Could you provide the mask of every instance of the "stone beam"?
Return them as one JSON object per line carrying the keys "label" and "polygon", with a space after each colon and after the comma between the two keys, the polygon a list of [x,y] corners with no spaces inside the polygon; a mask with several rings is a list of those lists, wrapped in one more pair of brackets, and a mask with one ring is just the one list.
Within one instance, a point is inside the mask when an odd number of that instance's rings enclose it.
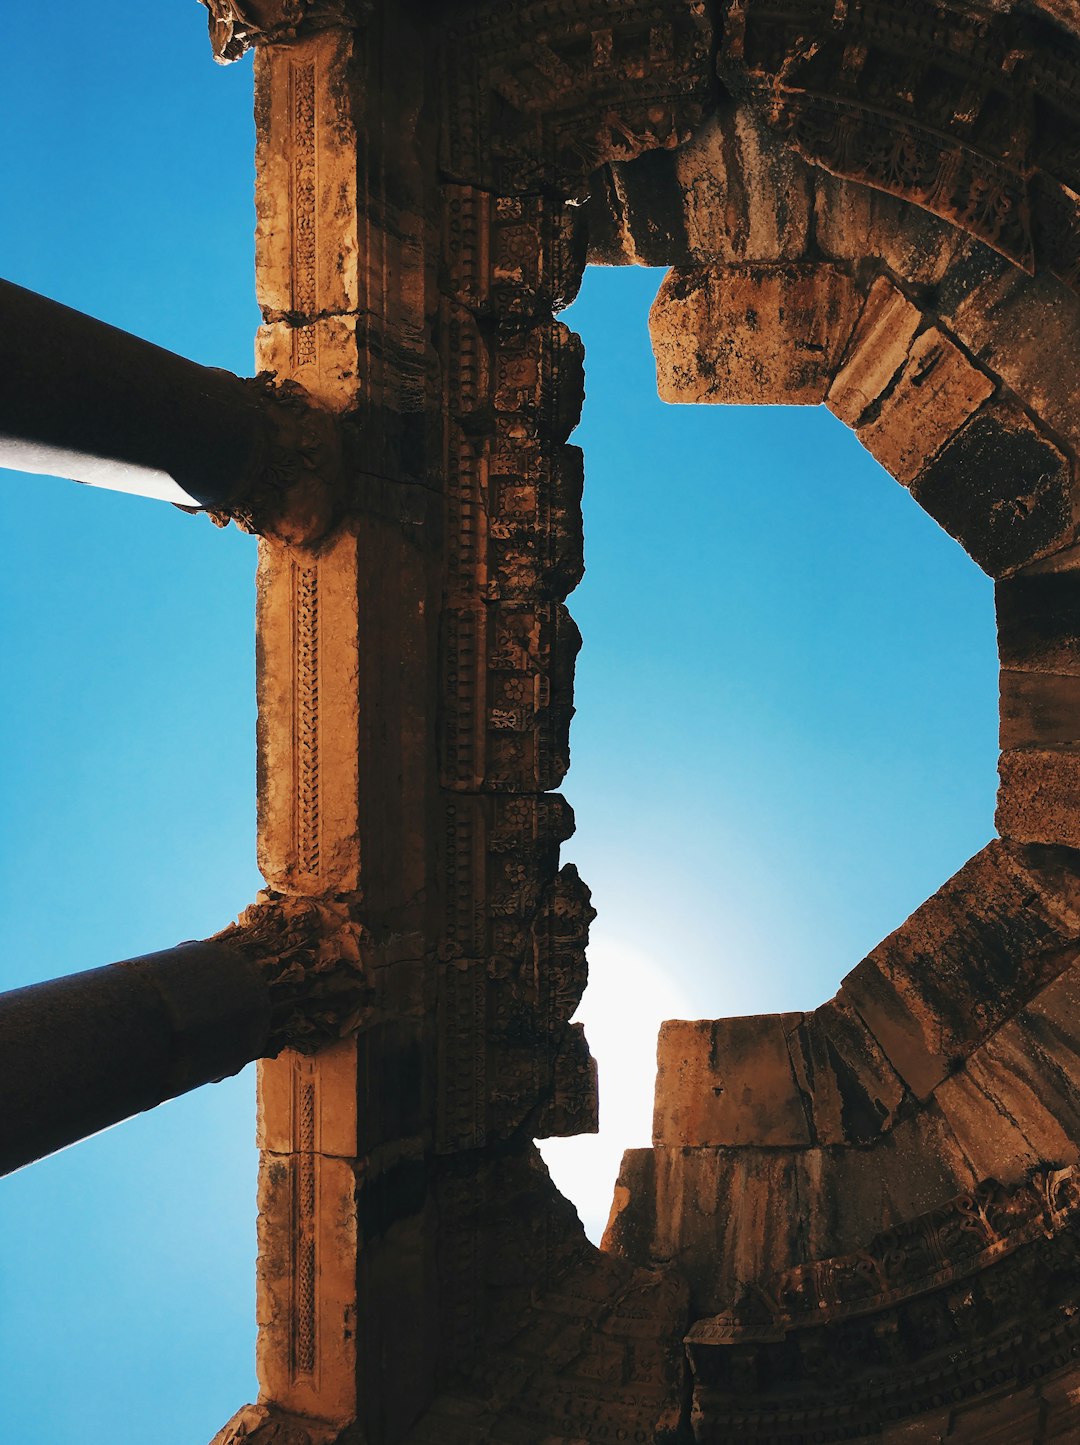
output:
{"label": "stone beam", "polygon": [[340,486],[341,462],[337,424],[328,413],[309,404],[302,388],[293,382],[276,386],[268,375],[249,380],[196,363],[13,284],[0,281],[0,363],[5,379],[0,399],[0,466],[52,475],[204,509],[223,526],[231,518],[244,528],[294,543],[314,542],[330,527]]}
{"label": "stone beam", "polygon": [[248,908],[236,924],[212,938],[0,994],[0,1091],[7,1102],[0,1124],[0,1173],[6,1173],[168,1099],[233,1074],[256,1058],[274,1056],[286,1047],[309,1053],[349,1032],[365,1016],[368,994],[360,961],[360,932],[344,907],[273,898]]}

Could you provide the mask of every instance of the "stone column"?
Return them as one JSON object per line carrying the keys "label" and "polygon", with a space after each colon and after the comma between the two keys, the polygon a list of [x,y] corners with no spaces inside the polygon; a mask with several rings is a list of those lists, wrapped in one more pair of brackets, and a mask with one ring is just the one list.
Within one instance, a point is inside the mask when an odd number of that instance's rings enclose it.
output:
{"label": "stone column", "polygon": [[308,405],[302,386],[275,387],[269,377],[245,381],[226,371],[200,365],[9,282],[0,284],[0,465],[24,471],[70,477],[78,481],[206,509],[220,523],[235,518],[241,526],[294,542],[313,541],[330,526],[340,460],[336,426],[327,413]]}
{"label": "stone column", "polygon": [[287,1046],[309,1053],[347,1032],[363,1018],[367,997],[359,954],[359,932],[344,909],[273,899],[246,910],[237,924],[213,938],[0,994],[0,1094],[5,1102],[0,1119],[0,1173],[5,1173],[198,1086],[234,1074],[254,1059],[275,1055]]}

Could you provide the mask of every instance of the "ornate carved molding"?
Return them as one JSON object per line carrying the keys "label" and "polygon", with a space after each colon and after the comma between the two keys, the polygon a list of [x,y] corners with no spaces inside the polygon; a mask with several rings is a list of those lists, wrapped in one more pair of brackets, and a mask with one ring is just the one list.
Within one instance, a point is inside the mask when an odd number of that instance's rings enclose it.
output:
{"label": "ornate carved molding", "polygon": [[244,953],[265,975],[271,1003],[270,1052],[276,1053],[287,1047],[309,1054],[355,1031],[370,1017],[373,994],[361,956],[363,930],[344,903],[264,894],[214,939]]}
{"label": "ornate carved molding", "polygon": [[253,45],[288,42],[314,30],[357,25],[372,9],[371,0],[243,0],[199,0],[207,7],[210,39],[215,61],[221,64],[229,64],[238,59]]}
{"label": "ornate carved molding", "polygon": [[705,1445],[730,1439],[787,1441],[847,1439],[934,1407],[983,1394],[995,1384],[1016,1386],[1068,1364],[1080,1353],[1080,1323],[1076,1321],[1075,1294],[1080,1261],[1080,1168],[1043,1166],[1011,1189],[991,1179],[933,1211],[875,1237],[865,1249],[788,1270],[762,1288],[748,1290],[734,1312],[697,1321],[685,1339],[695,1374],[695,1438]]}

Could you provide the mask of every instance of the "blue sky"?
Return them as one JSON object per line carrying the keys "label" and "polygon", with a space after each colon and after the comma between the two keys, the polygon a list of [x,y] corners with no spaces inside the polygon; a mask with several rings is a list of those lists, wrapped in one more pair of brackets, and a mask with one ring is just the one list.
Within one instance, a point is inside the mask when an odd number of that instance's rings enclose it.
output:
{"label": "blue sky", "polygon": [[[554,1170],[598,1231],[622,1145],[645,1143],[657,1019],[808,1008],[829,997],[847,970],[991,836],[997,713],[990,583],[823,409],[673,408],[658,402],[644,321],[661,273],[595,271],[567,320],[586,336],[588,401],[575,441],[586,447],[586,579],[570,603],[584,635],[568,783],[580,830],[564,851],[595,890],[594,983],[582,1007],[601,1066],[603,1135],[549,1148]],[[0,729],[5,988],[215,932],[254,896],[253,540],[162,505],[47,479],[0,473],[11,538],[0,582],[5,667]],[[253,1394],[255,1220],[252,1071],[166,1106],[0,1182],[0,1438],[26,1445],[193,1445]],[[147,0],[131,33],[111,9],[67,2],[49,6],[51,39],[24,7],[8,16],[0,88],[4,135],[20,137],[0,161],[0,274],[210,364],[250,373],[253,329],[251,61],[224,70],[212,65],[198,6]]]}

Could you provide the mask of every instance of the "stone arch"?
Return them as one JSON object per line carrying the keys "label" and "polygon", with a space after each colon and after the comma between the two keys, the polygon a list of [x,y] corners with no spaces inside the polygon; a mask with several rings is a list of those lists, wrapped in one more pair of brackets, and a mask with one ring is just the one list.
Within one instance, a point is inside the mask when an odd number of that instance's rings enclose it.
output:
{"label": "stone arch", "polygon": [[[851,1331],[854,1316],[886,1318],[897,1297],[926,1288],[928,1279],[976,1277],[975,1252],[940,1245],[966,1213],[987,1207],[1060,1229],[1071,1214],[1080,1129],[1080,1001],[1075,710],[1079,656],[1077,425],[1071,384],[1080,347],[1080,305],[1062,265],[1000,254],[976,228],[949,224],[912,201],[806,165],[766,121],[752,90],[675,155],[608,167],[590,200],[596,260],[673,262],[650,316],[661,396],[672,402],[825,403],[996,582],[1001,672],[1000,840],[993,841],[846,978],[836,998],[812,1013],[663,1026],[653,1146],[625,1158],[604,1247],[641,1263],[672,1260],[691,1286],[689,1349],[695,1372],[695,1439],[720,1442],[742,1427],[796,1431],[827,1419],[825,1440],[867,1432],[884,1418],[940,1406],[949,1398],[910,1377],[905,1407],[876,1381],[876,1401],[848,1411],[819,1384],[789,1417],[768,1397],[782,1368],[804,1383],[846,1336],[873,1376],[873,1328]],[[942,1309],[932,1327],[957,1350],[982,1348]],[[858,1372],[832,1367],[835,1393]]]}

